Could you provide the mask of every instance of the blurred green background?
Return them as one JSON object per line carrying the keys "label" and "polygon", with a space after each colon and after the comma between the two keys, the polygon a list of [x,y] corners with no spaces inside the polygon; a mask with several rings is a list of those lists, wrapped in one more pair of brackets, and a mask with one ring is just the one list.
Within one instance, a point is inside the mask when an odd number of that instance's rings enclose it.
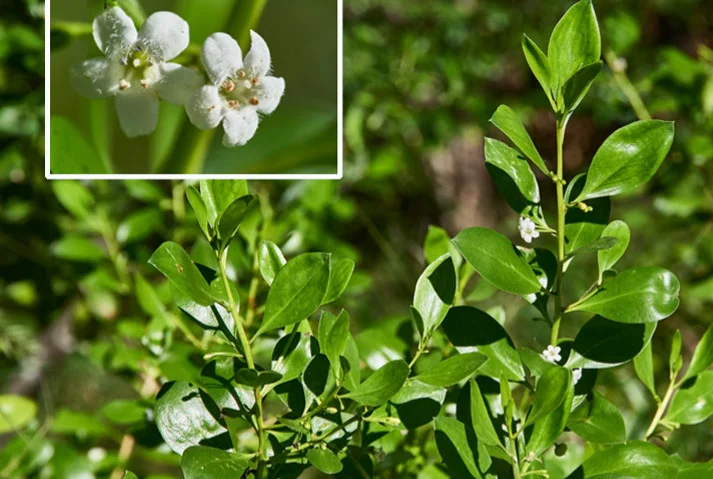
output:
{"label": "blurred green background", "polygon": [[[262,119],[256,135],[245,147],[227,148],[222,146],[222,126],[217,129],[201,169],[186,172],[220,174],[260,174],[293,173],[334,174],[337,169],[337,67],[338,44],[337,5],[333,0],[298,2],[286,0],[271,0],[265,3],[263,14],[255,30],[263,36],[271,50],[274,76],[286,78],[286,93],[278,109],[271,115]],[[70,85],[69,68],[87,59],[101,55],[87,27],[104,6],[101,0],[54,0],[51,4],[51,22],[54,26],[54,43],[51,56],[50,117],[66,117],[78,127],[82,136],[98,154],[98,163],[107,162],[115,173],[184,173],[169,163],[176,137],[187,133],[180,127],[189,123],[182,107],[161,102],[158,130],[150,136],[129,139],[119,130],[113,100],[89,100],[79,95]],[[233,32],[245,18],[232,18],[246,2],[231,0],[200,2],[189,0],[149,0],[140,2],[146,15],[163,10],[174,11],[189,22],[193,52],[199,52],[205,38],[217,31]],[[195,64],[197,56],[184,54],[178,61],[188,65]],[[245,56],[249,49],[249,40],[245,37],[239,39]],[[64,129],[56,135],[68,135]],[[71,31],[75,36],[66,36]]]}
{"label": "blurred green background", "polygon": [[[344,181],[258,182],[250,184],[271,206],[271,237],[290,255],[303,251],[328,251],[357,260],[357,274],[339,305],[349,309],[360,343],[376,349],[405,349],[411,340],[399,336],[399,326],[406,320],[414,284],[424,265],[422,247],[430,225],[440,225],[452,234],[467,226],[486,225],[517,237],[517,219],[496,191],[483,165],[482,137],[499,135],[487,120],[501,102],[517,108],[545,159],[554,157],[554,118],[520,51],[520,37],[524,31],[544,48],[546,35],[571,2],[447,0],[345,0],[345,177]],[[159,276],[145,265],[150,252],[167,238],[183,243],[198,259],[202,253],[191,211],[182,202],[183,183],[96,182],[85,185],[96,200],[96,210],[106,215],[108,237],[93,234],[60,203],[51,184],[43,179],[42,102],[42,11],[39,2],[0,0],[6,14],[0,22],[1,96],[0,135],[0,293],[0,388],[37,399],[42,412],[24,435],[38,438],[30,451],[15,436],[5,436],[0,469],[18,477],[60,477],[51,473],[72,464],[97,477],[107,477],[112,465],[87,463],[87,451],[98,443],[115,457],[124,427],[112,424],[99,410],[111,399],[137,396],[141,386],[141,361],[151,354],[142,339],[152,319],[141,310],[131,292],[111,289],[117,273],[108,245],[120,228],[141,213],[152,219],[140,235],[118,242],[131,272],[140,272],[154,282]],[[664,380],[671,334],[680,328],[686,359],[713,316],[713,10],[709,0],[595,0],[607,59],[625,59],[627,70],[616,75],[606,67],[571,121],[565,148],[566,177],[580,172],[607,135],[643,113],[637,97],[652,116],[676,121],[676,139],[671,154],[647,189],[613,201],[612,217],[626,220],[632,228],[632,241],[621,267],[657,264],[675,272],[682,282],[680,310],[658,327],[653,346],[657,375]],[[654,407],[629,366],[601,372],[597,389],[623,409],[629,432],[636,437],[651,417]],[[483,308],[503,304],[507,328],[517,344],[538,348],[547,343],[547,327],[531,321],[531,310],[515,297],[495,295],[480,281],[469,287],[469,302]],[[144,476],[176,477],[176,458],[161,449],[149,420],[136,433],[140,440],[131,465]],[[713,429],[709,421],[675,433],[664,448],[694,462],[713,458]],[[284,25],[273,34],[267,22],[270,14],[291,22],[296,18],[316,18],[305,13],[317,2],[269,1],[260,30],[269,38],[292,27]],[[158,365],[172,375],[197,366],[180,332],[173,330],[174,344]],[[419,478],[419,467],[410,467],[405,451],[395,451],[381,463],[382,477]],[[278,112],[258,130],[261,136],[289,102],[302,99],[284,68],[302,61],[278,56],[278,45],[273,41],[276,71],[288,78],[288,94]],[[332,134],[321,130],[300,149],[284,149],[276,158],[319,162],[322,152],[318,138]],[[571,298],[588,286],[596,265],[578,257],[566,294]],[[60,247],[66,237],[88,237],[97,253],[79,258]],[[298,48],[303,42],[330,43],[311,33],[286,39],[288,47]],[[250,263],[237,252],[231,261],[238,275],[247,273]],[[541,184],[545,205],[553,205],[549,180]],[[206,165],[225,164],[214,145]],[[306,128],[313,116],[303,109],[297,126]],[[182,2],[204,11],[214,2]],[[113,106],[98,113],[113,118]],[[70,55],[62,48],[53,55]]]}

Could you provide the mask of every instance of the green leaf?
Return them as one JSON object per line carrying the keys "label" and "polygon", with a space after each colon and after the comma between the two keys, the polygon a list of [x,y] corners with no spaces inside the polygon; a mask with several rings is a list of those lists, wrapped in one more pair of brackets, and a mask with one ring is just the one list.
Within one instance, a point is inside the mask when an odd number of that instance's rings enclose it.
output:
{"label": "green leaf", "polygon": [[451,343],[459,350],[470,351],[475,347],[477,351],[485,355],[489,359],[479,368],[483,374],[493,377],[499,377],[502,372],[509,381],[520,381],[524,379],[524,371],[518,354],[504,328],[493,318],[485,312],[470,306],[457,306],[450,309],[443,323],[443,329]]}
{"label": "green leaf", "polygon": [[659,398],[656,392],[653,365],[652,345],[650,341],[634,359],[634,363],[635,371],[637,375],[651,393],[654,398],[658,401]]}
{"label": "green leaf", "polygon": [[526,426],[534,423],[557,409],[564,401],[568,391],[572,388],[572,376],[569,370],[559,367],[553,367],[547,371],[542,375],[537,383],[534,401],[525,423]]}
{"label": "green leaf", "polygon": [[605,251],[603,250],[608,250],[615,246],[617,242],[617,238],[603,236],[599,239],[578,248],[566,254],[566,259],[568,259],[583,253]]}
{"label": "green leaf", "polygon": [[554,98],[552,94],[552,74],[549,59],[534,41],[530,39],[527,35],[523,34],[522,43],[522,48],[527,62],[531,70],[542,87],[554,109],[555,105]]}
{"label": "green leaf", "polygon": [[540,202],[540,194],[538,184],[535,176],[526,160],[515,150],[495,139],[485,138],[485,154],[486,166],[499,191],[505,198],[509,206],[519,214],[526,214],[527,210]]}
{"label": "green leaf", "polygon": [[577,108],[588,92],[591,86],[601,70],[603,65],[602,61],[600,61],[584,66],[565,82],[562,93],[565,110],[565,113],[571,113]]}
{"label": "green leaf", "polygon": [[466,432],[465,425],[455,419],[447,417],[440,416],[435,419],[435,435],[438,451],[446,465],[451,477],[456,477],[460,479],[478,479],[482,477],[474,459],[475,455],[470,446]]}
{"label": "green leaf", "polygon": [[69,120],[63,117],[51,117],[50,122],[50,170],[52,174],[106,174],[111,173],[94,149],[82,135],[78,128]]}
{"label": "green leaf", "polygon": [[475,373],[475,371],[488,359],[485,355],[478,352],[472,352],[470,353],[458,354],[429,367],[426,371],[416,376],[415,380],[435,386],[444,387],[449,387],[466,379]]}
{"label": "green leaf", "polygon": [[635,324],[616,322],[597,315],[584,324],[578,332],[572,345],[572,352],[577,354],[571,354],[565,367],[574,368],[581,367],[592,368],[611,367],[625,363],[637,356],[650,341],[656,328],[657,323]]}
{"label": "green leaf", "polygon": [[304,371],[303,378],[303,383],[307,388],[315,397],[320,398],[324,393],[333,389],[335,384],[335,377],[326,354],[321,353],[314,356]]}
{"label": "green leaf", "polygon": [[456,269],[459,270],[462,263],[462,258],[456,247],[451,243],[451,239],[446,231],[442,228],[433,225],[429,225],[427,235],[424,242],[424,254],[426,262],[430,264],[445,254],[449,253]]}
{"label": "green leaf", "polygon": [[607,237],[617,238],[617,242],[609,249],[598,251],[599,281],[601,282],[602,276],[605,271],[611,269],[623,255],[629,245],[630,239],[630,231],[628,225],[624,222],[620,220],[614,220],[602,230],[602,238]]}
{"label": "green leaf", "polygon": [[611,446],[596,453],[586,460],[582,466],[567,478],[572,479],[585,477],[589,479],[669,479],[676,476],[676,467],[664,450],[652,444],[641,441],[633,441],[625,444]]}
{"label": "green leaf", "polygon": [[330,271],[328,287],[324,299],[322,300],[322,304],[328,304],[334,302],[343,294],[347,287],[352,276],[355,264],[351,259],[342,259],[333,264],[330,263]]}
{"label": "green leaf", "polygon": [[165,242],[153,253],[148,262],[157,269],[182,293],[200,305],[204,306],[208,306],[219,300],[215,296],[208,284],[186,251],[179,244],[172,242]]}
{"label": "green leaf", "polygon": [[154,288],[138,271],[135,276],[135,294],[138,302],[143,311],[152,316],[160,316],[165,312],[165,308],[158,294]]}
{"label": "green leaf", "polygon": [[[610,198],[597,198],[587,202],[587,205],[593,210],[585,212],[576,207],[569,208],[566,213],[565,220],[565,249],[567,253],[574,251],[595,241],[601,236],[609,220],[611,205]],[[586,175],[580,174],[571,180],[565,195],[565,201],[569,202],[580,193],[583,188],[586,181]]]}
{"label": "green leaf", "polygon": [[395,360],[386,364],[379,369],[352,391],[344,396],[366,406],[378,407],[385,403],[399,391],[403,385],[409,373],[409,368],[405,361],[401,360]]}
{"label": "green leaf", "polygon": [[104,405],[101,410],[102,414],[115,424],[126,425],[141,422],[146,418],[146,408],[136,401],[134,400],[114,400]]}
{"label": "green leaf", "polygon": [[284,265],[277,274],[269,292],[265,305],[265,313],[258,334],[299,322],[311,316],[320,306],[327,290],[329,279],[329,256],[321,253],[305,253],[292,259]]}
{"label": "green leaf", "polygon": [[656,267],[643,267],[626,270],[618,274],[612,279],[604,283],[596,294],[585,300],[568,308],[569,311],[584,311],[600,315],[610,320],[626,323],[641,323],[658,321],[666,318],[675,312],[679,304],[679,293],[680,285],[678,280],[674,274],[662,268]]}
{"label": "green leaf", "polygon": [[272,353],[271,369],[283,375],[279,382],[283,383],[298,378],[302,373],[311,359],[310,342],[310,336],[305,334],[310,331],[309,325],[306,320],[296,326],[294,332],[287,334],[280,339],[275,346]]}
{"label": "green leaf", "polygon": [[66,209],[78,218],[83,219],[89,216],[93,208],[95,201],[93,196],[89,189],[77,181],[61,180],[63,181],[52,181],[51,184],[54,195],[61,204]]}
{"label": "green leaf", "polygon": [[[537,457],[551,447],[563,432],[567,424],[572,406],[574,395],[574,388],[571,384],[563,393],[561,403],[551,412],[536,421],[533,428],[526,447],[528,454],[532,453]],[[546,373],[547,374],[560,368],[555,367]],[[567,370],[565,370],[570,378],[572,374]],[[538,391],[536,391],[536,397],[539,390],[539,381],[538,383]]]}
{"label": "green leaf", "polygon": [[549,42],[548,51],[548,57],[552,72],[552,85],[553,91],[557,92],[573,74],[585,66],[600,60],[601,52],[601,40],[597,20],[591,0],[581,0],[570,8],[561,19],[554,29]]}
{"label": "green leaf", "polygon": [[683,424],[697,424],[704,421],[713,415],[713,371],[704,371],[683,385],[675,394],[665,419],[667,421]]}
{"label": "green leaf", "polygon": [[497,446],[501,444],[497,433],[494,427],[483,397],[476,381],[472,378],[470,381],[470,414],[472,422],[472,426],[478,439],[487,445],[492,446]]}
{"label": "green leaf", "polygon": [[238,228],[245,217],[253,200],[253,195],[246,195],[236,199],[219,215],[218,222],[218,237],[225,242],[231,239],[237,232]]}
{"label": "green leaf", "polygon": [[642,120],[630,124],[616,131],[605,140],[593,158],[584,188],[577,198],[577,201],[631,192],[652,178],[667,155],[672,145],[674,134],[674,123],[657,120]]}
{"label": "green leaf", "polygon": [[157,208],[151,207],[133,212],[123,221],[119,225],[117,229],[116,238],[120,243],[128,244],[140,242],[146,239],[156,232],[162,227],[163,217],[161,210]]}
{"label": "green leaf", "polygon": [[323,312],[319,322],[318,339],[321,350],[327,357],[334,370],[338,372],[340,365],[340,357],[344,352],[350,335],[349,322],[349,314],[343,309],[337,317],[332,314],[327,312]]}
{"label": "green leaf", "polygon": [[[207,306],[200,305],[172,284],[170,286],[171,296],[176,305],[180,309],[200,324],[203,329],[225,330],[234,335],[235,327],[234,319],[230,313],[225,307],[218,303]],[[214,280],[211,289],[215,293],[218,287],[223,288],[221,280]]]}
{"label": "green leaf", "polygon": [[454,300],[457,284],[457,276],[453,262],[449,254],[445,254],[427,266],[416,283],[413,302],[414,306],[420,317],[426,335],[430,335],[442,322]]}
{"label": "green leaf", "polygon": [[280,270],[287,262],[279,247],[274,243],[270,241],[263,241],[260,245],[258,253],[258,261],[260,273],[267,284],[271,286],[277,274]]}
{"label": "green leaf", "polygon": [[37,413],[37,406],[35,402],[28,398],[21,396],[20,395],[0,395],[0,434],[11,433],[21,429],[36,417]]}
{"label": "green leaf", "polygon": [[125,473],[123,477],[123,479],[138,479],[138,477],[133,473],[129,471],[125,471]]}
{"label": "green leaf", "polygon": [[680,330],[676,330],[673,336],[669,359],[669,369],[672,375],[676,375],[680,370],[682,362],[681,348],[682,346],[682,338]]}
{"label": "green leaf", "polygon": [[210,447],[200,446],[192,446],[185,450],[181,458],[181,466],[185,479],[216,479],[237,478],[242,477],[249,464],[249,456],[233,453]]}
{"label": "green leaf", "polygon": [[197,220],[201,229],[207,238],[211,238],[211,233],[208,224],[208,214],[206,206],[200,193],[194,186],[189,186],[186,190],[187,198],[195,214]]}
{"label": "green leaf", "polygon": [[490,121],[508,137],[522,154],[529,159],[545,174],[549,176],[549,171],[523,124],[516,112],[506,105],[500,105],[490,120]]}
{"label": "green leaf", "polygon": [[511,242],[503,235],[490,229],[481,227],[472,227],[462,231],[455,237],[453,241],[470,265],[487,281],[501,290],[515,294],[524,295],[535,293],[543,288],[526,261],[519,254]]}
{"label": "green leaf", "polygon": [[687,371],[683,379],[686,380],[696,376],[708,368],[713,362],[713,323],[706,331],[697,345]]}
{"label": "green leaf", "polygon": [[391,403],[393,403],[397,411],[399,417],[404,426],[408,429],[415,429],[431,422],[439,413],[447,392],[445,388],[429,385],[414,379],[408,379],[400,391],[391,398]]}
{"label": "green leaf", "polygon": [[568,427],[584,439],[591,442],[602,444],[611,444],[622,443],[626,441],[627,434],[625,424],[622,416],[617,407],[598,393],[594,392],[591,400],[580,405],[571,415],[568,423]]}
{"label": "green leaf", "polygon": [[342,470],[343,466],[337,455],[329,449],[323,449],[318,447],[309,450],[306,455],[307,459],[311,465],[326,474],[337,474]]}
{"label": "green leaf", "polygon": [[228,431],[216,420],[220,415],[219,408],[207,393],[186,382],[169,382],[162,387],[157,396],[155,406],[155,423],[165,442],[175,453],[182,454],[188,447],[199,445],[203,440],[212,439]]}
{"label": "green leaf", "polygon": [[82,236],[76,235],[65,236],[51,245],[51,250],[53,255],[60,258],[72,261],[91,263],[97,262],[107,257],[107,252],[100,246],[96,242]]}
{"label": "green leaf", "polygon": [[200,180],[200,192],[206,208],[208,224],[214,227],[222,213],[237,199],[248,195],[248,189],[247,182],[243,180],[233,180],[229,181],[213,180]]}

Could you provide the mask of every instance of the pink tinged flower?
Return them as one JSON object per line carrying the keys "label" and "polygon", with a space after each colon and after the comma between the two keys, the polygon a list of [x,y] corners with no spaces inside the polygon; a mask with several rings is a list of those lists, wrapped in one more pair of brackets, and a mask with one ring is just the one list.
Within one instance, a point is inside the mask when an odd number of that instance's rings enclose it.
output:
{"label": "pink tinged flower", "polygon": [[259,124],[260,114],[265,115],[271,114],[278,106],[285,90],[285,79],[270,76],[271,58],[269,48],[261,36],[251,31],[251,49],[243,60],[242,52],[237,42],[226,33],[216,33],[207,38],[202,50],[202,60],[212,84],[204,86],[194,93],[186,104],[186,111],[191,122],[199,129],[212,129],[222,123],[225,132],[223,143],[227,148],[246,144],[255,134]]}
{"label": "pink tinged flower", "polygon": [[93,21],[93,36],[98,47],[105,56],[91,59],[71,69],[73,87],[82,95],[89,98],[105,98],[114,97],[121,128],[128,137],[147,135],[155,130],[158,119],[159,98],[174,104],[183,105],[192,93],[204,83],[202,77],[197,71],[169,61],[176,57],[186,49],[189,43],[189,26],[183,19],[171,12],[158,12],[149,16],[139,32],[132,21],[120,7],[113,7],[102,13]]}
{"label": "pink tinged flower", "polygon": [[547,361],[555,364],[562,359],[561,354],[561,348],[557,346],[549,345],[542,353],[542,357]]}

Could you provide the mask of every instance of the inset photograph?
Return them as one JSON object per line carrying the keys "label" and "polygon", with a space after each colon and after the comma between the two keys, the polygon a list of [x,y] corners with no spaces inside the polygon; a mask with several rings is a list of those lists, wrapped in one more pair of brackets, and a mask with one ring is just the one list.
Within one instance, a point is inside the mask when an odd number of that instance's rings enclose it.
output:
{"label": "inset photograph", "polygon": [[341,87],[341,20],[339,1],[315,0],[308,3],[260,0],[217,0],[208,2],[184,0],[104,1],[53,0],[48,2],[47,83],[46,174],[49,179],[74,178],[173,178],[186,175],[202,175],[220,178],[341,178]]}

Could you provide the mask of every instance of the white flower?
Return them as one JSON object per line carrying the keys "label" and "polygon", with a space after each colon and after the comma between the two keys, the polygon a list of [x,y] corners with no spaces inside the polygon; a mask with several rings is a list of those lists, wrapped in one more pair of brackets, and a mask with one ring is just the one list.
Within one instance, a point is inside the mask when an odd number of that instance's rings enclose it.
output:
{"label": "white flower", "polygon": [[530,218],[526,217],[520,217],[519,222],[519,231],[522,238],[526,243],[531,243],[533,238],[537,238],[541,235],[536,229],[536,225]]}
{"label": "white flower", "polygon": [[557,346],[549,345],[542,353],[542,357],[549,362],[557,364],[556,363],[562,359],[560,354],[561,348]]}
{"label": "white flower", "polygon": [[243,61],[242,52],[237,42],[226,33],[216,33],[207,38],[202,50],[202,59],[212,84],[204,86],[192,95],[186,104],[186,111],[192,123],[200,129],[211,129],[217,127],[222,121],[225,134],[222,142],[227,148],[245,144],[255,135],[259,121],[259,114],[270,114],[277,108],[286,88],[284,79],[270,76],[271,56],[267,45],[261,36],[251,31],[251,49]]}
{"label": "white flower", "polygon": [[582,368],[572,369],[573,383],[575,386],[581,378],[582,376]]}
{"label": "white flower", "polygon": [[88,450],[87,455],[88,459],[92,462],[96,463],[100,462],[105,458],[107,454],[105,449],[99,447],[95,447]]}
{"label": "white flower", "polygon": [[93,21],[93,34],[95,42],[105,56],[88,60],[72,69],[72,83],[79,93],[89,98],[103,98],[114,97],[121,127],[127,137],[133,137],[151,134],[155,129],[158,121],[159,97],[171,103],[183,105],[190,95],[204,83],[198,71],[173,63],[166,63],[185,50],[189,43],[189,26],[183,19],[171,12],[158,12],[149,16],[138,33],[132,21],[120,7],[113,7],[102,13]]}

